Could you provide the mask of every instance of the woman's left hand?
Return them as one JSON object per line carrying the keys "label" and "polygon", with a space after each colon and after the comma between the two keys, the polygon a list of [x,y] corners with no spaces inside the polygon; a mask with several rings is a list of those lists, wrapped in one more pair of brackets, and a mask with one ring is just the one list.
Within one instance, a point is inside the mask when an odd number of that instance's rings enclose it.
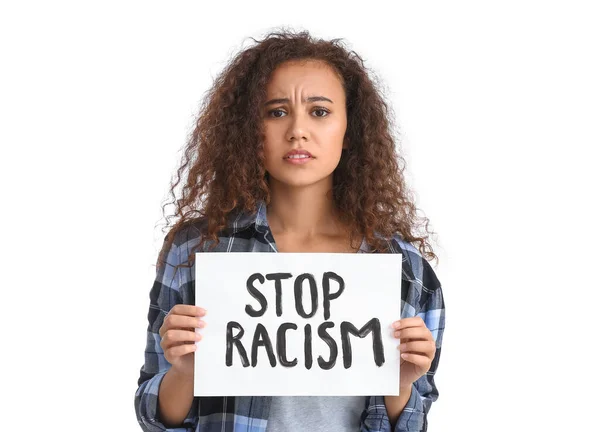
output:
{"label": "woman's left hand", "polygon": [[420,317],[412,317],[395,321],[392,325],[395,330],[394,337],[400,340],[399,350],[401,354],[400,367],[400,389],[410,388],[417,379],[426,374],[430,367],[436,351],[436,346],[430,331]]}

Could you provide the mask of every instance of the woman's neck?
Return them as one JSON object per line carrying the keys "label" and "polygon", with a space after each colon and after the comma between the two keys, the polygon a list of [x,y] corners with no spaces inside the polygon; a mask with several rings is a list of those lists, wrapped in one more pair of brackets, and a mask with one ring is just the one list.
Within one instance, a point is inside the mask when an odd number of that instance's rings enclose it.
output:
{"label": "woman's neck", "polygon": [[329,192],[332,186],[330,179],[310,186],[302,187],[291,187],[271,179],[270,183],[271,201],[267,210],[267,215],[269,226],[274,233],[283,233],[296,237],[308,239],[323,235],[330,236],[340,235],[343,230],[340,223],[333,198]]}

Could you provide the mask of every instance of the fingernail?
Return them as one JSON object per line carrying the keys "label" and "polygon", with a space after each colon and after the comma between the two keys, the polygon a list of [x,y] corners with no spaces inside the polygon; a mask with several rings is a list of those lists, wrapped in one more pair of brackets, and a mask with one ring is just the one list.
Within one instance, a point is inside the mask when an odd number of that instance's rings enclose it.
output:
{"label": "fingernail", "polygon": [[401,351],[404,351],[406,349],[407,345],[408,344],[400,344],[399,348],[400,348]]}
{"label": "fingernail", "polygon": [[402,353],[401,356],[403,359],[407,359],[408,358],[408,354],[404,353]]}
{"label": "fingernail", "polygon": [[396,329],[400,328],[400,323],[398,322],[394,322],[393,325],[394,328]]}

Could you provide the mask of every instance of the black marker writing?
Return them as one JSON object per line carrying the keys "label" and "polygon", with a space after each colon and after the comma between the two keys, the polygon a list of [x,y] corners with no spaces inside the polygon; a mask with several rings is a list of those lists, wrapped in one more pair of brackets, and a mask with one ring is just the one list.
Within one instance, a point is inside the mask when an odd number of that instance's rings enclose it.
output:
{"label": "black marker writing", "polygon": [[282,317],[282,287],[281,280],[288,279],[292,277],[292,273],[275,273],[271,274],[267,274],[266,277],[267,280],[275,280],[276,302],[276,313],[277,317]]}
{"label": "black marker writing", "polygon": [[260,305],[260,309],[258,311],[253,308],[249,305],[246,305],[245,311],[249,316],[254,317],[258,317],[262,316],[265,312],[267,308],[267,300],[264,296],[253,284],[254,280],[259,280],[262,285],[265,280],[262,274],[258,273],[254,273],[248,278],[247,283],[247,289],[251,296],[259,301]]}
{"label": "black marker writing", "polygon": [[[241,342],[241,339],[244,334],[244,331],[241,325],[236,322],[232,321],[227,323],[226,340],[226,366],[232,366],[233,346],[234,344],[238,350],[243,366],[246,367],[249,365],[247,354]],[[234,337],[233,332],[234,327],[238,332]]]}
{"label": "black marker writing", "polygon": [[[294,290],[295,302],[296,310],[299,315],[304,318],[309,318],[315,315],[317,310],[318,297],[317,290],[317,285],[314,277],[312,274],[304,273],[297,277],[294,283]],[[303,297],[303,284],[304,280],[308,280],[310,289],[311,301],[311,309],[310,313],[305,313],[304,306],[302,301]]]}
{"label": "black marker writing", "polygon": [[330,350],[330,356],[328,361],[325,361],[322,356],[318,356],[318,363],[321,369],[327,370],[331,369],[335,365],[338,352],[337,345],[335,341],[327,331],[328,328],[332,328],[336,325],[332,322],[323,322],[318,328],[318,332],[319,336],[322,340],[326,342]]}
{"label": "black marker writing", "polygon": [[277,332],[277,339],[276,348],[278,356],[279,362],[282,366],[287,367],[294,367],[297,363],[297,358],[295,358],[291,361],[288,361],[286,355],[286,339],[285,332],[289,329],[297,330],[297,325],[292,323],[283,323],[279,328]]}
{"label": "black marker writing", "polygon": [[305,365],[306,369],[311,369],[313,361],[312,354],[312,330],[310,324],[306,324],[304,329],[305,337],[304,349],[305,355]]}
{"label": "black marker writing", "polygon": [[[231,367],[233,363],[233,348],[237,348],[243,367],[256,367],[258,362],[258,349],[263,346],[270,364],[274,368],[278,363],[284,367],[296,367],[299,362],[299,358],[287,359],[287,336],[298,329],[298,324],[290,322],[281,323],[277,329],[275,350],[268,332],[263,324],[257,323],[252,340],[250,362],[242,341],[245,331],[237,321],[231,321],[227,324],[226,339],[226,366]],[[319,367],[324,370],[330,370],[335,366],[339,352],[338,345],[331,331],[337,326],[330,320],[332,301],[340,297],[346,289],[344,278],[332,271],[326,271],[322,276],[323,312],[324,322],[319,325],[316,332],[330,351],[327,361],[323,355],[318,355],[317,362]],[[351,368],[353,359],[350,335],[363,339],[372,332],[372,345],[374,361],[379,368],[385,361],[380,322],[377,318],[373,318],[359,329],[346,320],[342,322],[339,328],[344,369]],[[246,287],[249,294],[257,301],[260,307],[256,308],[249,304],[245,305],[245,312],[252,318],[262,317],[268,309],[268,300],[255,284],[257,282],[264,286],[265,280],[274,281],[275,313],[277,317],[283,316],[282,300],[284,291],[283,281],[294,277],[291,273],[278,272],[266,274],[254,273],[246,280]],[[315,277],[309,273],[303,273],[295,278],[293,287],[296,313],[302,318],[307,319],[316,315],[319,303],[318,287]],[[307,323],[304,327],[304,367],[311,370],[313,363],[313,334],[311,324]],[[306,288],[310,291],[310,309],[306,311],[304,301]],[[337,283],[337,289],[332,288],[332,281]]]}
{"label": "black marker writing", "polygon": [[[330,317],[330,306],[331,300],[338,298],[343,292],[345,287],[345,283],[342,277],[333,272],[324,272],[322,283],[323,287],[323,295],[324,319],[327,321]],[[339,289],[335,293],[331,294],[330,291],[330,280],[335,280],[339,285]]]}
{"label": "black marker writing", "polygon": [[373,352],[376,366],[381,366],[385,361],[382,341],[380,321],[376,318],[374,318],[369,321],[359,330],[352,324],[346,321],[341,323],[341,333],[343,357],[344,368],[349,368],[352,364],[352,352],[349,335],[351,334],[358,337],[363,338],[369,333],[373,332]]}
{"label": "black marker writing", "polygon": [[[278,361],[281,366],[288,367],[298,366],[298,358],[290,360],[287,357],[287,336],[290,332],[299,329],[295,323],[285,322],[278,327],[276,338],[276,346],[274,351],[267,329],[261,323],[257,324],[251,344],[251,361],[248,363],[248,357],[242,342],[242,338],[245,332],[241,325],[234,321],[227,323],[226,354],[226,363],[228,367],[232,366],[233,349],[234,345],[239,353],[243,367],[256,367],[258,360],[258,347],[264,347],[271,366],[275,367]],[[359,330],[352,324],[346,321],[342,322],[340,328],[341,346],[344,368],[351,368],[353,359],[350,335],[364,338],[372,332],[372,345],[374,361],[378,367],[383,365],[385,361],[380,322],[377,318],[372,318]],[[339,351],[337,342],[329,330],[335,328],[335,322],[328,321],[319,325],[317,332],[318,336],[327,346],[329,350],[329,357],[327,361],[321,354],[317,359],[318,366],[324,370],[330,370],[335,366]],[[311,324],[305,324],[304,329],[304,365],[306,369],[311,370],[313,363],[313,334]],[[233,329],[236,329],[238,333],[234,334]]]}
{"label": "black marker writing", "polygon": [[258,324],[256,328],[252,345],[251,359],[252,367],[256,367],[257,363],[258,351],[258,346],[264,346],[269,359],[269,361],[272,367],[276,367],[276,361],[271,341],[269,337],[268,333],[266,329],[262,324]]}

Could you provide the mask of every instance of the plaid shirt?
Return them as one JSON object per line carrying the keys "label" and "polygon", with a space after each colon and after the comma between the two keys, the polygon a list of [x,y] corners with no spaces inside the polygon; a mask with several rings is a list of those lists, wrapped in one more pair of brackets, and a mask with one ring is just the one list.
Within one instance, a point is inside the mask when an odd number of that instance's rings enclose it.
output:
{"label": "plaid shirt", "polygon": [[[171,365],[166,361],[160,342],[159,330],[167,313],[176,304],[195,304],[195,266],[174,269],[175,265],[186,262],[192,248],[200,241],[198,227],[189,226],[178,232],[166,258],[167,263],[158,269],[150,294],[145,362],[141,368],[135,399],[136,416],[142,429],[147,432],[167,431],[224,432],[265,432],[267,425],[271,397],[195,397],[190,410],[181,427],[169,429],[160,422],[157,415],[159,385]],[[445,309],[440,283],[429,263],[423,258],[415,247],[396,236],[388,244],[388,253],[402,253],[401,318],[420,316],[433,335],[437,348],[430,370],[413,384],[411,395],[395,426],[394,431],[427,431],[427,411],[439,395],[433,379],[439,362],[445,319]],[[240,213],[231,216],[228,226],[220,236],[220,242],[214,252],[278,252],[267,222],[265,205],[261,202],[255,215]],[[365,408],[357,425],[357,431],[366,432],[392,431],[383,396],[367,396],[365,400]],[[370,252],[364,240],[359,252]],[[206,245],[197,252],[208,250]]]}

